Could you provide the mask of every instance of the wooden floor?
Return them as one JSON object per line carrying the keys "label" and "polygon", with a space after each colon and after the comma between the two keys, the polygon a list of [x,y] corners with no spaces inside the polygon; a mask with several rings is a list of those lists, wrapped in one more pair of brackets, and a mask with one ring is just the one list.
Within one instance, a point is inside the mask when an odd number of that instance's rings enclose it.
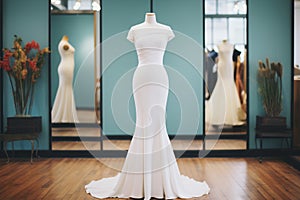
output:
{"label": "wooden floor", "polygon": [[[70,142],[61,141],[57,142],[52,142],[52,150],[100,150],[100,142],[96,142],[76,141]],[[245,140],[206,140],[206,150],[239,150],[246,149],[247,144]],[[203,148],[202,140],[171,140],[172,146],[174,150],[202,150]],[[105,140],[103,143],[103,150],[129,150],[130,140]]]}
{"label": "wooden floor", "polygon": [[[223,139],[221,140],[206,140],[206,150],[241,150],[247,148],[247,141],[235,139],[237,140],[230,139],[230,140]],[[58,137],[62,136],[67,137],[73,136],[80,137],[85,137],[89,136],[100,137],[100,128],[52,128],[52,136]],[[52,142],[52,150],[97,150],[101,149],[99,140],[96,141],[86,142],[79,141],[77,142],[60,141],[56,142]],[[184,140],[180,139],[172,139],[171,142],[174,150],[202,150],[203,148],[202,140],[198,140],[188,139]],[[130,144],[130,140],[105,140],[103,144],[103,150],[128,150]],[[221,134],[246,134],[239,132],[225,132]],[[213,134],[210,131],[209,134]]]}
{"label": "wooden floor", "polygon": [[[300,172],[290,166],[284,162],[274,159],[267,159],[260,163],[254,158],[206,158],[202,159],[198,158],[180,158],[178,163],[181,173],[200,181],[206,180],[211,189],[209,194],[200,198],[193,199],[234,200],[242,200],[247,199],[255,200],[266,199],[299,200],[300,196]],[[118,172],[116,169],[121,168],[123,163],[124,159],[120,158],[99,159],[69,158],[49,159],[41,158],[32,164],[27,160],[21,160],[15,159],[6,165],[4,158],[0,160],[0,199],[3,200],[37,200],[41,199],[50,200],[88,200],[95,199],[85,192],[84,185],[95,179],[113,176]]]}

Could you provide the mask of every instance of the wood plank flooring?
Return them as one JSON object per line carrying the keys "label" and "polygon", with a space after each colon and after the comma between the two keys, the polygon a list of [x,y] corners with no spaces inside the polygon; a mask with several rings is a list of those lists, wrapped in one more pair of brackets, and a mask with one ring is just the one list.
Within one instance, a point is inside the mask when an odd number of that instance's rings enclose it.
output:
{"label": "wood plank flooring", "polygon": [[[74,141],[70,142],[60,141],[58,142],[52,142],[52,150],[100,150],[100,142]],[[237,150],[246,149],[247,142],[244,140],[227,140],[224,139],[220,140],[206,140],[206,150]],[[177,140],[171,140],[172,146],[174,150],[203,150],[202,140],[181,140],[175,139]],[[128,150],[130,144],[130,140],[105,140],[103,143],[103,150]]]}
{"label": "wood plank flooring", "polygon": [[[266,199],[299,200],[300,196],[300,172],[290,166],[284,162],[274,159],[266,159],[260,164],[256,158],[181,158],[177,160],[181,173],[200,181],[206,180],[211,189],[209,194],[200,198],[193,199],[232,200],[254,200]],[[13,159],[9,164],[5,163],[5,159],[0,159],[0,200],[37,200],[41,199],[48,200],[91,200],[95,199],[85,192],[84,185],[93,180],[107,177],[114,176],[122,166],[124,159],[120,158],[91,159],[83,158],[77,159],[73,158],[40,158],[32,164],[27,160]]]}
{"label": "wood plank flooring", "polygon": [[[235,139],[237,140],[230,139],[232,140],[221,139],[223,140],[206,140],[206,150],[241,150],[247,148],[247,141]],[[100,137],[100,128],[52,128],[52,136],[58,137],[63,136],[68,137],[66,136],[85,137],[89,136]],[[60,141],[58,142],[54,141],[52,144],[52,150],[100,150],[100,143],[91,141],[92,142],[69,142],[65,141],[65,142]],[[176,138],[171,140],[172,145],[174,150],[201,150],[203,146],[202,144],[202,140],[184,140]],[[126,150],[129,148],[130,140],[105,140],[103,144],[104,144],[103,149],[106,150]],[[230,134],[246,134],[242,132],[225,132],[221,134],[227,135]],[[208,132],[208,134],[216,134],[213,130],[212,132]]]}

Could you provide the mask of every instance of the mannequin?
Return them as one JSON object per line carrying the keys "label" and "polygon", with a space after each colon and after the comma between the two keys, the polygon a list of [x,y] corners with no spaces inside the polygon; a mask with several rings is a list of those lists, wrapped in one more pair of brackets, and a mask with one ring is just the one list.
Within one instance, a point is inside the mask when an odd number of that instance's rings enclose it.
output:
{"label": "mannequin", "polygon": [[244,116],[245,114],[239,112],[243,112],[241,108],[241,104],[239,98],[236,86],[234,80],[234,67],[232,57],[234,46],[225,39],[218,46],[218,72],[218,77],[216,85],[208,102],[207,101],[206,116],[207,114],[206,121],[213,125],[229,125],[233,126],[242,125],[245,123],[240,119],[240,116]]}
{"label": "mannequin", "polygon": [[73,92],[73,84],[74,62],[74,54],[75,50],[73,46],[68,42],[68,36],[64,35],[59,43],[58,48],[61,58],[60,65],[59,63],[58,69],[59,81],[59,85],[54,102],[52,110],[52,123],[71,123],[78,122],[78,120],[75,103]]}
{"label": "mannequin", "polygon": [[97,181],[93,181],[86,186],[86,191],[95,197],[100,198],[114,197],[123,198],[142,198],[148,200],[152,197],[157,198],[173,199],[178,197],[186,198],[198,197],[209,193],[209,186],[204,182],[198,182],[188,177],[181,175],[179,171],[174,153],[168,135],[165,122],[165,115],[167,100],[169,89],[169,82],[167,73],[163,65],[163,57],[168,41],[174,37],[174,33],[169,26],[157,23],[154,13],[147,13],[143,23],[133,26],[128,33],[127,39],[135,44],[139,63],[133,75],[133,93],[136,109],[136,125],[132,140],[121,172],[117,176],[110,178],[105,178]]}

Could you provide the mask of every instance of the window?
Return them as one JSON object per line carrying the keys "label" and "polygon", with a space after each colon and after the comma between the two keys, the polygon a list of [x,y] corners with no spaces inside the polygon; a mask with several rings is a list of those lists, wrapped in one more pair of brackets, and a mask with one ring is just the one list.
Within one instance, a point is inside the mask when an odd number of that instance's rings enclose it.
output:
{"label": "window", "polygon": [[[208,50],[217,49],[216,47],[221,41],[225,39],[234,44],[236,49],[242,52],[242,56],[243,54],[247,39],[246,26],[247,22],[246,15],[246,4],[245,0],[205,0],[205,46]],[[240,57],[243,58],[243,56]]]}

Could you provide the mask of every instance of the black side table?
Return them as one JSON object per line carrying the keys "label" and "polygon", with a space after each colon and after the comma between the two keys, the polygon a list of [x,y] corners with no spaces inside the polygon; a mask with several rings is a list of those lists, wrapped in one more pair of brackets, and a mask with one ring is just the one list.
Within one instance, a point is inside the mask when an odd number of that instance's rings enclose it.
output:
{"label": "black side table", "polygon": [[37,142],[36,155],[37,156],[38,156],[39,140],[38,142],[39,133],[23,133],[19,134],[13,133],[3,133],[5,134],[0,134],[0,141],[3,141],[3,148],[5,153],[7,157],[7,162],[9,162],[9,157],[7,151],[7,143],[11,141],[13,146],[12,147],[14,152],[14,141],[16,141],[27,140],[31,142],[31,155],[30,160],[32,164],[33,160],[34,147],[34,143],[35,141]]}
{"label": "black side table", "polygon": [[257,146],[257,140],[260,140],[260,149],[263,149],[263,139],[274,139],[279,138],[277,139],[282,139],[282,145],[285,140],[288,147],[291,147],[291,141],[289,144],[289,140],[293,137],[292,136],[293,131],[290,129],[269,131],[256,129],[256,138],[255,136],[256,142],[256,148]]}
{"label": "black side table", "polygon": [[[283,148],[283,144],[285,140],[286,141],[287,147],[290,148],[292,147],[292,143],[291,139],[293,134],[293,130],[291,129],[280,129],[276,130],[276,129],[271,130],[267,130],[255,128],[256,133],[255,135],[255,139],[256,149],[258,140],[260,141],[260,149],[263,149],[263,140],[266,139],[282,139],[281,148]],[[260,162],[262,162],[262,157],[260,157]],[[290,144],[289,142],[290,139]]]}

